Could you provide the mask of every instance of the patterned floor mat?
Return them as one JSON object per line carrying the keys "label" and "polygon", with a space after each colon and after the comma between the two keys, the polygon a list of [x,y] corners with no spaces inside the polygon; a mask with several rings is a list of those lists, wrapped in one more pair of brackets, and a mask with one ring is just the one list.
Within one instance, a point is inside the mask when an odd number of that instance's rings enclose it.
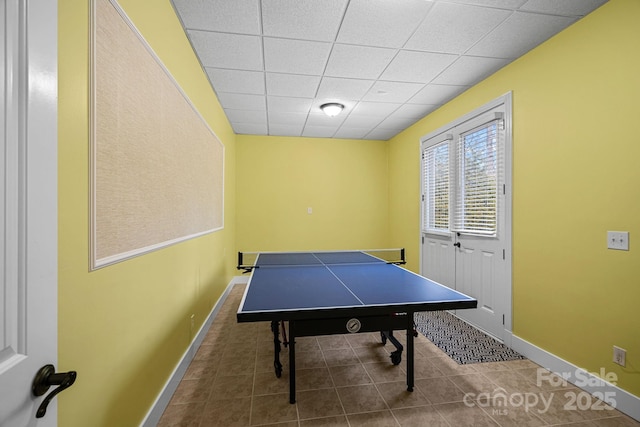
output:
{"label": "patterned floor mat", "polygon": [[416,330],[421,333],[459,364],[466,364],[526,359],[522,355],[507,347],[493,338],[473,327],[446,311],[432,311],[415,313]]}

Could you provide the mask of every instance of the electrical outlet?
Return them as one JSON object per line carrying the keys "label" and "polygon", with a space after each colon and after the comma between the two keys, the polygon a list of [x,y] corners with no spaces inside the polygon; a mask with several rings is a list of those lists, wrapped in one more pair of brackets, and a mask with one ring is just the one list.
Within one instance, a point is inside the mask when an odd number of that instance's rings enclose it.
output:
{"label": "electrical outlet", "polygon": [[626,363],[626,350],[616,346],[613,346],[613,362],[624,367],[625,367]]}

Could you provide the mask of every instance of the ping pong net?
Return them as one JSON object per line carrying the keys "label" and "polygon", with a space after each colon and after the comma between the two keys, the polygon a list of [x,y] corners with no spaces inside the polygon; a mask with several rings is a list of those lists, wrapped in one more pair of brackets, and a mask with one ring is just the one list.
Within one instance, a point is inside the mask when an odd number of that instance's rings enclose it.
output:
{"label": "ping pong net", "polygon": [[393,248],[391,249],[349,250],[319,251],[277,252],[238,252],[238,262],[237,269],[247,273],[256,268],[283,267],[289,266],[293,267],[350,264],[374,264],[378,263],[397,264],[406,264],[405,248]]}

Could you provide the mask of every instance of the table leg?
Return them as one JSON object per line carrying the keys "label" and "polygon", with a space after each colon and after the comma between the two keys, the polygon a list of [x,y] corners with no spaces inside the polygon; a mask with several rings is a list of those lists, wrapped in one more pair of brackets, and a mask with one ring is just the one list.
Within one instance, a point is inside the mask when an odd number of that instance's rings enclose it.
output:
{"label": "table leg", "polygon": [[282,372],[282,365],[280,361],[280,356],[281,348],[279,336],[279,321],[271,321],[271,329],[273,333],[274,337],[274,367],[276,376],[280,379]]}
{"label": "table leg", "polygon": [[414,387],[414,322],[414,313],[410,311],[407,315],[407,322],[408,322],[406,331],[407,333],[406,343],[407,347],[407,352],[406,356],[407,360],[407,390],[412,392]]}
{"label": "table leg", "polygon": [[296,401],[295,367],[295,321],[291,320],[289,323],[289,365],[290,387],[290,403],[294,404]]}
{"label": "table leg", "polygon": [[403,350],[402,344],[397,340],[393,334],[393,329],[388,331],[381,331],[382,340],[383,344],[386,344],[387,339],[392,342],[396,349],[397,350],[391,353],[391,360],[394,365],[398,365],[401,363],[401,359]]}

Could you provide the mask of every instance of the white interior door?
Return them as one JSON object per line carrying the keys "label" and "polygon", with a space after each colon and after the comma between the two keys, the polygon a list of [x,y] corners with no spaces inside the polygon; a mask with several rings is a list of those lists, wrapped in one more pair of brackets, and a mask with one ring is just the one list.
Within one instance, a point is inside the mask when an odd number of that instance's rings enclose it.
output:
{"label": "white interior door", "polygon": [[51,427],[58,425],[55,398],[45,416],[37,420],[36,412],[44,397],[32,396],[32,383],[37,371],[44,365],[57,363],[57,48],[57,2],[49,0],[3,0],[0,4],[0,72],[3,84],[0,88],[2,100],[0,115],[0,129],[4,148],[0,152],[0,236],[4,245],[0,247],[0,310],[0,427],[15,427],[32,426]]}
{"label": "white interior door", "polygon": [[478,309],[455,311],[457,316],[501,340],[505,340],[511,328],[511,201],[510,195],[511,157],[510,115],[512,98],[508,94],[422,139],[423,169],[422,274],[438,282],[476,298],[478,302]]}

